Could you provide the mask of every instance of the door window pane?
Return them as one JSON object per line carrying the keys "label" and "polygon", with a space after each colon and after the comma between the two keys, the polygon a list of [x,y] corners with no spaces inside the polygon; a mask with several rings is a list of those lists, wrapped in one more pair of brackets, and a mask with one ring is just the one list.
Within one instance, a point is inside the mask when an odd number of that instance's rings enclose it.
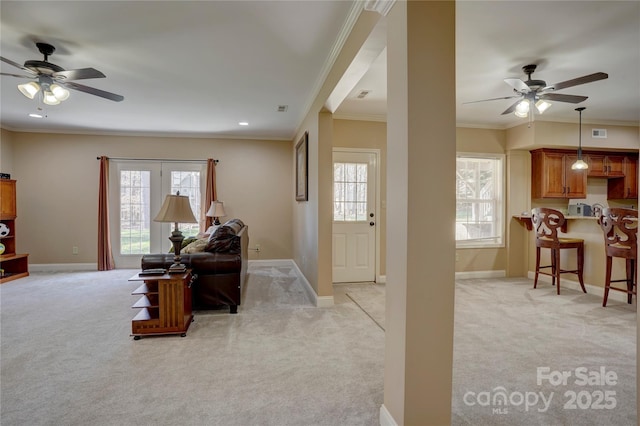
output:
{"label": "door window pane", "polygon": [[199,224],[201,212],[200,172],[194,171],[171,171],[171,194],[175,194],[179,191],[180,195],[188,196],[189,198],[192,211],[198,223],[179,224],[178,226],[184,237],[196,236],[199,232]]}
{"label": "door window pane", "polygon": [[367,163],[343,163],[335,162],[334,167],[334,221],[366,221],[367,217]]}
{"label": "door window pane", "polygon": [[150,172],[138,170],[121,170],[120,177],[120,254],[145,254],[150,253]]}

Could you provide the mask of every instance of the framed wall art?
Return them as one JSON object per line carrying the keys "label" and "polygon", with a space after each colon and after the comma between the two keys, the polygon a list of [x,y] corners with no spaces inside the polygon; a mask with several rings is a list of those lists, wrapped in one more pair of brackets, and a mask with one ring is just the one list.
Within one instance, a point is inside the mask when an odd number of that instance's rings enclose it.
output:
{"label": "framed wall art", "polygon": [[296,159],[296,192],[295,197],[296,201],[308,201],[308,132],[305,132],[301,139],[296,145],[295,151]]}

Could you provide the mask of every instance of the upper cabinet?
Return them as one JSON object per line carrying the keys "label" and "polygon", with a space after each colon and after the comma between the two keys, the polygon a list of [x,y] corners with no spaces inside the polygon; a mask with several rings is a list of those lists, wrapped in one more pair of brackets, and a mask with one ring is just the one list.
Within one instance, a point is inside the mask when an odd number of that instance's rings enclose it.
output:
{"label": "upper cabinet", "polygon": [[629,154],[624,157],[623,164],[623,177],[608,180],[607,193],[607,199],[638,199],[638,155]]}
{"label": "upper cabinet", "polygon": [[575,152],[558,150],[539,149],[531,151],[532,161],[532,198],[562,198],[566,199],[575,198],[586,198],[587,178],[587,174],[585,170],[572,170],[571,166],[577,159]]}
{"label": "upper cabinet", "polygon": [[588,177],[623,177],[624,173],[623,169],[625,156],[614,154],[610,155],[606,154],[588,154],[586,156],[589,167],[587,173]]}
{"label": "upper cabinet", "polygon": [[532,178],[531,182],[532,198],[536,199],[545,198],[561,198],[565,199],[578,198],[586,198],[587,192],[587,177],[601,177],[607,179],[607,199],[638,199],[638,153],[612,153],[597,151],[583,151],[583,157],[590,167],[586,170],[572,170],[571,166],[577,158],[576,152],[572,150],[542,149],[531,150],[532,166]]}

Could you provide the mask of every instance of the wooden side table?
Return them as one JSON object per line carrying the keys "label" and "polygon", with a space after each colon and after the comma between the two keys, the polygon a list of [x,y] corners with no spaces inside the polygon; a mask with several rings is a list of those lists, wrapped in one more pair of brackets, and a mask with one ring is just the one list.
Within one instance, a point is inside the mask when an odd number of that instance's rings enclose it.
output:
{"label": "wooden side table", "polygon": [[179,334],[184,338],[193,319],[191,286],[192,280],[191,269],[183,273],[173,274],[143,275],[137,274],[130,278],[129,281],[143,281],[142,285],[132,292],[132,295],[141,295],[132,308],[141,309],[132,321],[132,335],[135,341],[146,335],[156,335]]}

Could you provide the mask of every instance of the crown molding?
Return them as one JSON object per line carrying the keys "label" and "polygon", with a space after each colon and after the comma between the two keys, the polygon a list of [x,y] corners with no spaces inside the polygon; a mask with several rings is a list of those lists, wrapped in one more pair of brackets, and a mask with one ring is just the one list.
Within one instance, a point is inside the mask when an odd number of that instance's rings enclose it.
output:
{"label": "crown molding", "polygon": [[395,3],[396,0],[367,0],[364,5],[364,9],[368,11],[379,12],[382,16],[386,16]]}

